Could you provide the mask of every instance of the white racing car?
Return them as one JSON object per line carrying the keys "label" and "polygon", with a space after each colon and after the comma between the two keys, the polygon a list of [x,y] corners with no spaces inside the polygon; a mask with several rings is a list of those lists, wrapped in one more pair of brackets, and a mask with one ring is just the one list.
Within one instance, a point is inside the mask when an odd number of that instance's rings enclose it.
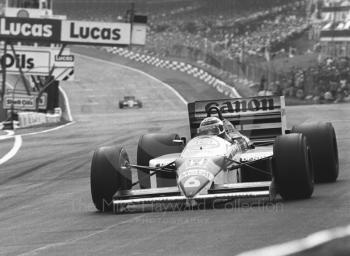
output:
{"label": "white racing car", "polygon": [[[278,194],[285,200],[310,198],[314,188],[314,182],[335,182],[338,176],[338,152],[335,132],[331,123],[307,123],[296,126],[290,130],[286,130],[285,106],[283,97],[256,97],[248,98],[192,102],[188,104],[191,138],[186,145],[186,138],[181,138],[176,134],[145,134],[139,139],[136,164],[130,163],[127,152],[120,146],[103,147],[96,150],[93,156],[91,168],[91,190],[93,202],[98,210],[120,212],[126,210],[131,205],[174,202],[194,205],[200,201],[231,200],[236,198],[259,197],[268,197],[273,198]],[[210,126],[200,127],[208,116],[215,116],[222,121],[225,136],[218,136]],[[133,182],[131,173],[133,169],[137,170],[138,180]]]}

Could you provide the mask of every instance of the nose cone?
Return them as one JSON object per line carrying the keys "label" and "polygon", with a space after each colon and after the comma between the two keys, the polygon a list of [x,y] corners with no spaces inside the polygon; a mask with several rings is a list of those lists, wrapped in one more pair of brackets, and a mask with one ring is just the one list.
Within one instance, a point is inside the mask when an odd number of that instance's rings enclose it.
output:
{"label": "nose cone", "polygon": [[207,185],[209,185],[214,179],[214,175],[210,172],[204,169],[190,168],[191,169],[186,169],[180,173],[178,180],[178,184],[181,190],[185,196],[189,198],[193,197],[199,193],[203,190],[203,193]]}
{"label": "nose cone", "polygon": [[199,193],[210,181],[209,179],[204,176],[196,175],[192,175],[194,176],[189,176],[182,179],[179,183],[181,189],[186,197],[190,198],[193,197]]}

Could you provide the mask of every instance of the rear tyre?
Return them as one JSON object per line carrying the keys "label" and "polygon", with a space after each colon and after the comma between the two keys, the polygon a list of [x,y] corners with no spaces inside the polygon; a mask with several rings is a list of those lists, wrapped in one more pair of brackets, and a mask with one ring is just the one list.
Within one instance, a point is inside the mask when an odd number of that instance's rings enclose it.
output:
{"label": "rear tyre", "polygon": [[119,108],[122,109],[123,109],[123,103],[121,102],[119,102]]}
{"label": "rear tyre", "polygon": [[129,158],[126,152],[122,147],[111,146],[109,147],[104,147],[100,148],[95,151],[92,159],[90,180],[92,200],[96,208],[100,211],[105,212],[113,210],[113,195],[119,190],[126,190],[131,188],[131,170],[128,168],[122,168],[129,162]]}
{"label": "rear tyre", "polygon": [[[183,149],[183,145],[176,144],[172,141],[175,139],[180,139],[179,134],[147,134],[140,137],[138,144],[137,155],[137,165],[149,166],[149,161],[154,158],[167,154],[176,153],[180,153]],[[160,187],[176,186],[176,172],[172,173],[157,173],[157,186]],[[138,177],[140,184],[140,188],[149,188],[151,187],[149,171],[138,170]]]}
{"label": "rear tyre", "polygon": [[338,150],[336,136],[334,129],[331,123],[317,122],[319,123],[307,123],[296,126],[292,128],[292,132],[301,133],[307,137],[308,144],[311,150],[311,155],[314,168],[315,176],[315,182],[336,182],[339,172],[339,167]]}
{"label": "rear tyre", "polygon": [[274,156],[273,161],[273,174],[278,193],[279,193],[284,200],[289,200],[309,198],[312,195],[314,186],[313,179],[313,170],[310,152],[306,139],[306,137],[301,134],[290,134],[276,137],[273,149]]}

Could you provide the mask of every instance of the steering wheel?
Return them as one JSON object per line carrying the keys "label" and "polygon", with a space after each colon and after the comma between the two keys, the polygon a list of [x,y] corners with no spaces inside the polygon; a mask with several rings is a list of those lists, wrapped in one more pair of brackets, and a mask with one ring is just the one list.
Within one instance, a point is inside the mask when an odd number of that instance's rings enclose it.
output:
{"label": "steering wheel", "polygon": [[221,112],[219,108],[220,107],[215,106],[211,106],[213,107],[208,108],[207,113],[207,117],[210,117],[213,112],[215,113],[215,111],[218,115],[220,120],[223,120],[223,117]]}

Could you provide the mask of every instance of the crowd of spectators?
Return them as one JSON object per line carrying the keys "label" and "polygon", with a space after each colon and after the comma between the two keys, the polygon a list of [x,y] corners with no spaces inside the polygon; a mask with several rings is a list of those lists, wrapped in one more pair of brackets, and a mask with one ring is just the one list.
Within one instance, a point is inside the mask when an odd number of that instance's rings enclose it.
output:
{"label": "crowd of spectators", "polygon": [[181,45],[187,47],[200,49],[211,54],[223,54],[231,59],[246,54],[264,56],[264,51],[267,46],[271,51],[276,50],[292,35],[303,32],[307,27],[307,21],[305,17],[303,1],[271,1],[281,5],[266,6],[262,11],[262,5],[256,5],[256,10],[252,4],[246,11],[244,7],[239,11],[223,12],[218,15],[211,14],[205,15],[205,9],[197,10],[196,13],[202,10],[202,13],[196,17],[187,18],[159,20],[156,25],[152,24],[146,47],[150,50],[162,55],[167,55],[175,45]]}
{"label": "crowd of spectators", "polygon": [[284,95],[312,101],[315,103],[328,103],[333,102],[337,103],[343,101],[350,96],[350,58],[346,57],[341,58],[327,58],[324,60],[317,66],[304,69],[293,70],[282,80],[282,84],[279,82],[273,86],[276,94]]}

